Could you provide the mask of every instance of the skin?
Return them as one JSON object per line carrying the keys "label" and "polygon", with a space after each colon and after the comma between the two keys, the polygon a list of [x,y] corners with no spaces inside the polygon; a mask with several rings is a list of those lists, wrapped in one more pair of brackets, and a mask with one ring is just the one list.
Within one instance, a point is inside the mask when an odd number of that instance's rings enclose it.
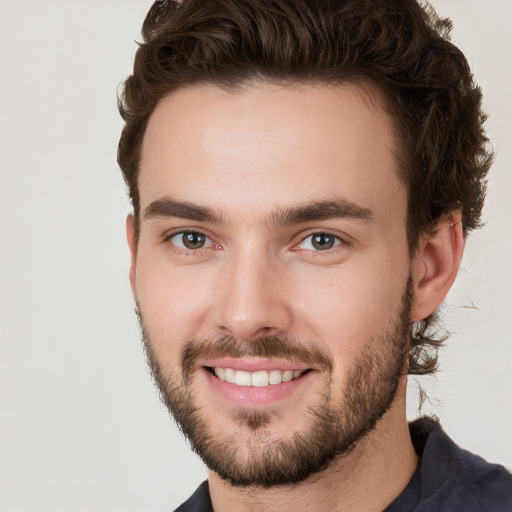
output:
{"label": "skin", "polygon": [[[464,245],[459,213],[441,218],[434,232],[422,237],[416,252],[409,255],[406,234],[406,191],[399,177],[393,126],[382,105],[384,101],[373,87],[358,85],[285,87],[262,83],[231,93],[212,86],[185,87],[161,100],[150,119],[144,139],[139,181],[141,204],[140,234],[136,242],[132,217],[127,218],[127,235],[132,255],[131,284],[152,339],[153,349],[161,364],[179,375],[181,351],[189,339],[206,339],[229,335],[247,343],[269,335],[282,335],[309,343],[330,355],[334,363],[331,386],[334,400],[342,406],[347,376],[361,350],[374,337],[380,334],[398,314],[409,273],[413,279],[411,322],[425,318],[440,306],[455,277]],[[392,405],[373,430],[355,449],[300,485],[252,490],[231,487],[210,471],[210,491],[214,510],[288,510],[309,510],[321,501],[325,510],[382,510],[405,488],[418,462],[410,439],[405,412],[406,379],[404,375]],[[330,383],[322,370],[309,375],[308,384],[270,404],[234,404],[213,390],[204,373],[199,371],[191,385],[196,402],[219,427],[217,436],[236,436],[242,457],[255,432],[239,426],[233,417],[240,408],[273,411],[267,429],[269,442],[285,438],[302,429],[308,406],[314,405]],[[370,218],[337,218],[276,224],[268,221],[278,209],[295,208],[311,202],[336,201],[342,199],[372,212]],[[211,209],[221,222],[164,215],[146,215],[151,203],[167,198]],[[193,251],[181,246],[180,231],[193,230],[208,236],[207,246]],[[336,245],[327,250],[318,250],[310,243],[312,233],[328,233],[336,237]]]}

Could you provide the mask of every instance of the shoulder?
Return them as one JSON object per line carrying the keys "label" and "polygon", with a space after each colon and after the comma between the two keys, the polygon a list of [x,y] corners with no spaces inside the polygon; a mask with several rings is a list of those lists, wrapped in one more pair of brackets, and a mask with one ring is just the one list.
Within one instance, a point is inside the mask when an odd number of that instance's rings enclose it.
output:
{"label": "shoulder", "polygon": [[174,512],[213,512],[210,499],[209,493],[208,482],[204,481],[196,490],[190,498],[176,509]]}
{"label": "shoulder", "polygon": [[446,498],[448,502],[470,504],[472,508],[467,510],[484,511],[512,511],[512,476],[503,466],[489,463],[480,457],[457,447],[454,456],[452,472],[447,481],[448,485],[453,484],[452,490],[448,492]]}
{"label": "shoulder", "polygon": [[[427,419],[416,423],[415,427],[428,433],[426,438],[421,462],[422,500],[418,510],[463,510],[467,512],[491,512],[512,511],[512,475],[501,465],[489,463],[482,458],[461,448],[445,433],[437,422]],[[413,433],[414,425],[410,431]]]}

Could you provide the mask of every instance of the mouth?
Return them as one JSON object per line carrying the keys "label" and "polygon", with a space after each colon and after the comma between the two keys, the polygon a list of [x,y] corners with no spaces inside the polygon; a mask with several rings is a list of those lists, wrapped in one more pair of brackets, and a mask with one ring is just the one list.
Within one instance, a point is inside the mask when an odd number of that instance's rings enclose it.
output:
{"label": "mouth", "polygon": [[216,377],[221,381],[243,387],[256,387],[260,388],[274,386],[293,381],[312,371],[311,369],[299,370],[284,370],[278,369],[254,371],[254,372],[239,370],[233,368],[216,366],[217,367],[204,367],[207,371]]}
{"label": "mouth", "polygon": [[303,365],[285,361],[245,360],[238,360],[231,358],[227,358],[214,361],[203,362],[199,373],[203,375],[211,390],[220,401],[242,409],[255,407],[259,408],[273,407],[286,403],[303,394],[308,388],[307,383],[319,373],[312,368],[307,368]]}

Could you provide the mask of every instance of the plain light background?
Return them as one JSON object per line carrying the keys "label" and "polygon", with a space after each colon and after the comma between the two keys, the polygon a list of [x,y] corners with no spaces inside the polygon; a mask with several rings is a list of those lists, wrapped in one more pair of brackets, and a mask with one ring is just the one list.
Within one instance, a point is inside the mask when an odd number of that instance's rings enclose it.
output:
{"label": "plain light background", "polygon": [[[0,454],[0,511],[172,511],[204,478],[207,472],[183,441],[157,397],[145,365],[128,282],[129,259],[124,237],[124,220],[129,208],[125,187],[116,164],[116,147],[122,124],[116,109],[116,87],[129,74],[141,24],[152,0],[0,0]],[[448,433],[462,446],[512,468],[512,338],[510,330],[512,275],[512,233],[510,208],[512,192],[512,104],[510,99],[512,40],[512,2],[508,0],[437,0],[432,2],[442,16],[451,16],[456,26],[452,37],[468,56],[478,82],[482,85],[489,114],[488,131],[498,154],[491,175],[485,218],[487,226],[470,237],[460,274],[445,308],[445,325],[453,334],[441,355],[439,376],[421,381],[431,397],[424,410],[438,415]],[[409,417],[417,416],[417,398],[412,392]]]}

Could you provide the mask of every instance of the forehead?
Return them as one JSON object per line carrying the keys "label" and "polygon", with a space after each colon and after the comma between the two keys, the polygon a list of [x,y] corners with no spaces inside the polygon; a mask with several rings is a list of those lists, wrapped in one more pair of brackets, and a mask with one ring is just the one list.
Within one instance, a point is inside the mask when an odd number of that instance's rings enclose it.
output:
{"label": "forehead", "polygon": [[143,142],[139,181],[141,212],[152,202],[167,195],[235,214],[257,216],[258,212],[267,213],[277,206],[292,206],[299,202],[342,196],[365,207],[376,209],[404,209],[404,191],[399,177],[392,123],[384,108],[384,99],[374,87],[351,84],[336,86],[315,85],[291,86],[259,84],[237,91],[226,91],[210,85],[183,88],[170,94],[159,102],[149,121]]}

